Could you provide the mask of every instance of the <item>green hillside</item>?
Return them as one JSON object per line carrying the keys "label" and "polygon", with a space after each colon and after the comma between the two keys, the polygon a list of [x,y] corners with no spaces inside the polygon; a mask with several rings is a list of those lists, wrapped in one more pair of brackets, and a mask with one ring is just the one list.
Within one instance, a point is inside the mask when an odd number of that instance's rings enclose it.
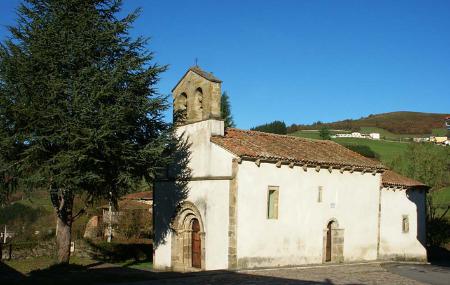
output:
{"label": "green hillside", "polygon": [[[385,164],[389,165],[393,159],[402,154],[408,148],[408,143],[403,142],[399,142],[380,140],[375,140],[355,138],[336,138],[332,140],[338,143],[351,149],[354,149],[354,147],[362,147],[376,154],[373,158],[376,158],[380,160]],[[316,139],[320,139],[318,132],[304,130],[302,131],[298,131],[290,135],[307,138]],[[336,133],[332,131],[331,134]]]}
{"label": "green hillside", "polygon": [[306,130],[319,129],[323,126],[327,126],[331,129],[361,131],[365,131],[369,128],[378,128],[378,130],[382,129],[382,135],[395,136],[401,135],[412,136],[419,136],[429,135],[433,133],[445,134],[447,132],[444,123],[444,118],[450,114],[423,113],[419,112],[393,112],[389,113],[386,113],[371,115],[356,120],[350,119],[335,122],[325,123],[317,122],[310,125],[298,125],[294,124],[288,128],[288,132],[291,133],[301,130]]}

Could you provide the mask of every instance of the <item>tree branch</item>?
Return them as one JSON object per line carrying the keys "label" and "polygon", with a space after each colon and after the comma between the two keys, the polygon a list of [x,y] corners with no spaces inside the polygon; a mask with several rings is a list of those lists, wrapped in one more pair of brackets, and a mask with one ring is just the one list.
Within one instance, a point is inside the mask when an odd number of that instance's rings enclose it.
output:
{"label": "tree branch", "polygon": [[78,213],[72,217],[72,222],[73,222],[87,211],[85,210],[87,209],[83,208],[81,209],[80,209]]}

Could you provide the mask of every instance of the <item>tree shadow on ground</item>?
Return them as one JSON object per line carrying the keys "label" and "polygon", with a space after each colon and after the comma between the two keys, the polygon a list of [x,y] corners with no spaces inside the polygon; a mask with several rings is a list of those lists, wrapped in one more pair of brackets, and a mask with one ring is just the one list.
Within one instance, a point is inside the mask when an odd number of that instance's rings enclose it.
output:
{"label": "tree shadow on ground", "polygon": [[442,266],[446,267],[450,267],[450,252],[447,248],[435,246],[431,246],[427,248],[427,253],[429,262],[434,265]]}
{"label": "tree shadow on ground", "polygon": [[[23,285],[57,284],[72,285],[109,284],[125,282],[128,283],[142,281],[146,281],[146,284],[252,284],[291,284],[295,285],[312,284],[334,284],[329,278],[321,282],[306,280],[300,280],[285,278],[256,275],[231,271],[214,271],[187,273],[167,272],[159,272],[120,267],[104,263],[99,263],[87,266],[77,265],[55,265],[43,270],[39,270],[33,271],[26,276],[21,274],[10,268],[4,268],[4,263],[0,270],[1,275],[0,280],[2,284],[25,284]],[[3,270],[8,271],[15,271],[8,276],[5,275]]]}
{"label": "tree shadow on ground", "polygon": [[88,240],[85,240],[91,249],[89,252],[90,257],[95,260],[106,262],[117,262],[126,261],[131,259],[137,262],[144,261],[152,262],[153,254],[153,247],[151,243],[132,243],[128,244],[124,243],[115,243],[117,242],[108,243],[104,242],[98,243]]}
{"label": "tree shadow on ground", "polygon": [[26,277],[25,275],[4,263],[0,261],[0,284],[10,284],[8,283],[12,282],[15,284],[20,284],[24,281]]}

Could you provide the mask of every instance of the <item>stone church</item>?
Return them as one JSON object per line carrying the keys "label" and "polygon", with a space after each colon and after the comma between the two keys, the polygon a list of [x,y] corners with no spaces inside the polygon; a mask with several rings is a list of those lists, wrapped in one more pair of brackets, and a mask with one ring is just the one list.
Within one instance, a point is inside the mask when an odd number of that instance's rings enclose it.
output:
{"label": "stone church", "polygon": [[380,260],[386,259],[426,260],[425,239],[425,195],[428,188],[421,183],[402,176],[389,170],[377,161],[367,158],[332,141],[317,140],[229,128],[225,129],[220,116],[221,80],[196,66],[189,69],[172,90],[174,99],[174,110],[183,114],[184,121],[177,128],[177,134],[189,143],[191,176],[187,180],[188,194],[181,204],[172,209],[166,205],[175,182],[165,178],[156,183],[154,191],[155,232],[165,232],[154,246],[154,269],[184,271],[286,266],[309,264]]}

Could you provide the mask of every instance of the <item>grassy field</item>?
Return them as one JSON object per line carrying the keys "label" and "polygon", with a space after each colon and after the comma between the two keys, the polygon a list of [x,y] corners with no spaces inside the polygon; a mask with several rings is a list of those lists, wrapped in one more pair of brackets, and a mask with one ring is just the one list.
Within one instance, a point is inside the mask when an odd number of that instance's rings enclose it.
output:
{"label": "grassy field", "polygon": [[[342,145],[358,145],[365,146],[369,148],[374,152],[378,154],[380,159],[383,163],[388,164],[399,155],[400,155],[408,148],[408,143],[400,142],[396,142],[380,140],[376,140],[353,138],[337,138],[332,140]],[[315,139],[320,139],[319,132],[303,131],[298,131],[292,134],[292,135],[300,137]]]}
{"label": "grassy field", "polygon": [[[307,138],[316,139],[320,139],[320,135],[319,130],[302,130],[300,131],[299,131],[289,134],[290,135]],[[330,130],[330,135],[334,135],[338,133],[349,133],[351,132],[345,131],[338,131]]]}
{"label": "grassy field", "polygon": [[344,146],[349,145],[360,145],[365,146],[369,148],[374,152],[378,154],[381,161],[384,163],[389,165],[391,161],[400,155],[404,153],[407,149],[409,144],[402,142],[396,142],[380,140],[361,139],[355,138],[337,138],[332,140]]}
{"label": "grassy field", "polygon": [[384,129],[376,127],[361,127],[360,130],[361,133],[367,133],[365,134],[374,133],[380,133],[381,138],[388,140],[400,140],[408,138],[419,137],[427,137],[424,135],[402,134],[396,134]]}

